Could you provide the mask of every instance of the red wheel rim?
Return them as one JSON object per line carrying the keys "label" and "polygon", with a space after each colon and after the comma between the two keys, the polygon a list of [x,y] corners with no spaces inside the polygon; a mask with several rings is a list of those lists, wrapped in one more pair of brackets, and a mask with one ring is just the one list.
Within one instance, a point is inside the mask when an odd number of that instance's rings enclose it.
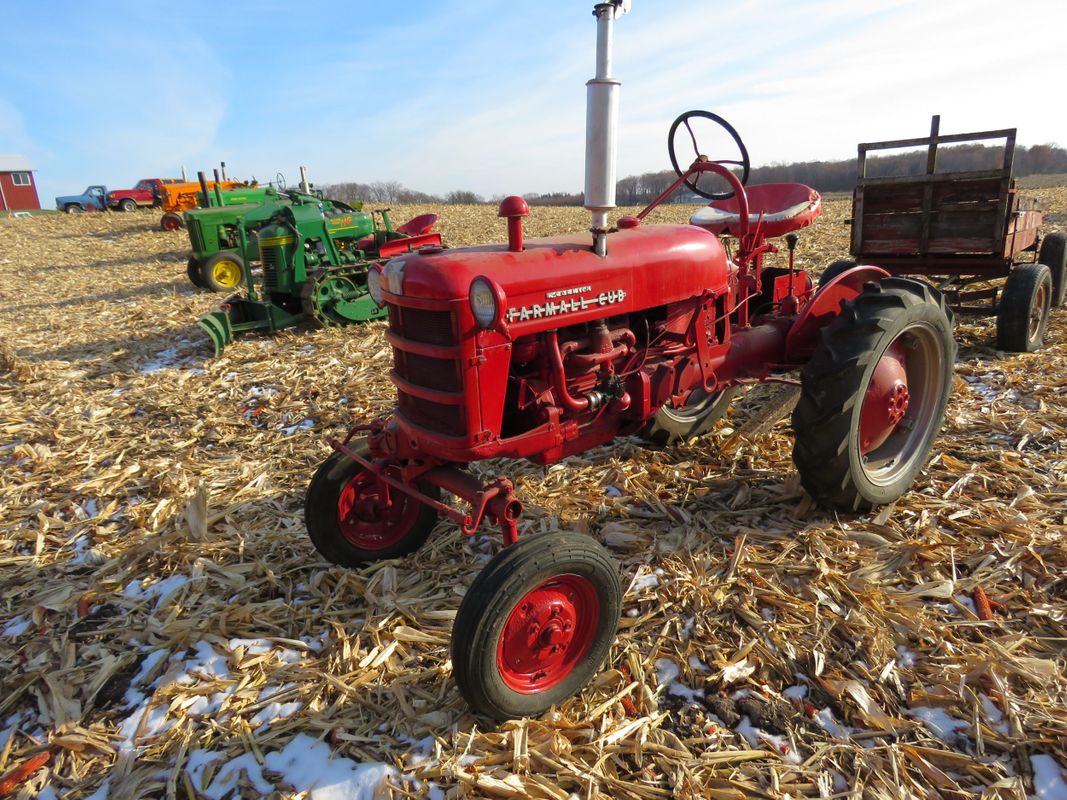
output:
{"label": "red wheel rim", "polygon": [[884,353],[876,366],[863,401],[860,424],[860,447],[862,455],[867,455],[882,445],[890,436],[904,417],[910,404],[910,393],[908,388],[907,355],[903,342],[898,337]]}
{"label": "red wheel rim", "polygon": [[368,550],[384,550],[401,542],[410,531],[418,516],[420,509],[419,504],[398,491],[388,491],[387,485],[379,483],[371,473],[360,471],[343,488],[338,498],[337,519],[339,529],[343,537],[353,546]]}
{"label": "red wheel rim", "polygon": [[540,584],[520,599],[505,623],[498,642],[497,659],[500,677],[509,688],[522,694],[534,694],[550,689],[565,680],[583,659],[593,642],[600,617],[599,601],[595,587],[587,578],[569,574],[554,577]]}
{"label": "red wheel rim", "polygon": [[164,217],[162,225],[164,229],[170,231],[177,230],[180,226],[180,222],[176,219],[172,217]]}

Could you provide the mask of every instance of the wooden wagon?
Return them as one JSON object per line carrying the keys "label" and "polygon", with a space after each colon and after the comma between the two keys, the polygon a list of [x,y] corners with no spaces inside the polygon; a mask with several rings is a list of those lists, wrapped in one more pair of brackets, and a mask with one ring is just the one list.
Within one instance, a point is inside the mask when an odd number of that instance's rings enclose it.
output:
{"label": "wooden wagon", "polygon": [[[834,262],[824,273],[823,282],[857,263],[877,265],[895,273],[930,277],[959,312],[996,315],[998,348],[1010,351],[1033,351],[1042,346],[1050,307],[1062,304],[1067,284],[1067,234],[1039,235],[1044,213],[1036,199],[1019,193],[1012,175],[1017,129],[945,135],[939,134],[939,117],[934,116],[929,137],[868,143],[858,145],[858,179],[853,198],[851,252],[855,260]],[[937,172],[938,149],[941,145],[985,142],[991,140],[1003,140],[1003,158],[995,169]],[[913,175],[869,176],[868,154],[874,151],[926,147],[926,171]]]}

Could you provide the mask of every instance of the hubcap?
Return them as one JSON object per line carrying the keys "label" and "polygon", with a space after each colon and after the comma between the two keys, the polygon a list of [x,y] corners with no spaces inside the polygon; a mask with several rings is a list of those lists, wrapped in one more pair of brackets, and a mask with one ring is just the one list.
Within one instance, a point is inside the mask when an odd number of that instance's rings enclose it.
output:
{"label": "hubcap", "polygon": [[1028,328],[1028,340],[1031,341],[1035,340],[1039,334],[1046,304],[1046,286],[1043,284],[1038,287],[1030,312]]}
{"label": "hubcap", "polygon": [[346,540],[356,547],[368,550],[382,550],[397,544],[409,533],[419,513],[419,504],[398,491],[388,491],[387,485],[382,484],[370,473],[361,471],[350,480],[342,490],[338,499],[338,528]]}
{"label": "hubcap", "polygon": [[171,231],[176,230],[179,226],[178,220],[172,217],[165,217],[163,223],[163,227],[167,230]]}
{"label": "hubcap", "polygon": [[927,446],[940,423],[939,404],[944,385],[944,360],[948,357],[938,332],[925,323],[917,323],[902,331],[882,354],[873,372],[865,393],[859,417],[859,447],[864,473],[873,484],[888,485],[914,466],[916,461],[925,457]]}
{"label": "hubcap", "polygon": [[212,270],[213,277],[216,283],[224,287],[229,288],[236,286],[239,281],[241,272],[240,267],[234,262],[230,260],[221,260],[216,262]]}
{"label": "hubcap", "polygon": [[580,662],[592,644],[599,618],[599,601],[593,584],[585,578],[575,575],[559,575],[541,583],[521,599],[508,617],[500,636],[497,653],[499,674],[505,684],[514,691],[525,694],[533,694],[552,688],[564,680]]}

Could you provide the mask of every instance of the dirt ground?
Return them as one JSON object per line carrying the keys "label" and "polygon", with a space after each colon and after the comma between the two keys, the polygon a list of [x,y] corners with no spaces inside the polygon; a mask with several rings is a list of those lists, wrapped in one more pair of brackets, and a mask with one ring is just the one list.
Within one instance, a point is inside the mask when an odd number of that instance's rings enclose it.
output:
{"label": "dirt ground", "polygon": [[[522,534],[563,527],[595,535],[618,557],[627,591],[619,636],[601,675],[577,697],[541,718],[493,726],[471,715],[454,685],[448,647],[451,619],[476,572],[500,547],[493,531],[466,538],[446,521],[415,556],[351,570],[330,566],[316,554],[303,531],[302,498],[313,469],[330,453],[323,438],[390,409],[393,398],[383,324],[238,339],[217,359],[195,322],[223,298],[193,289],[185,276],[186,234],[157,231],[158,212],[0,219],[0,777],[0,795],[22,798],[434,797],[1025,798],[1044,786],[1067,791],[1067,444],[1067,307],[1054,311],[1044,352],[1009,356],[997,352],[991,318],[960,318],[957,379],[944,431],[914,490],[892,506],[861,517],[825,513],[804,496],[793,467],[788,419],[753,441],[733,435],[751,408],[743,402],[706,438],[657,450],[627,438],[548,468],[502,461],[474,465],[477,475],[511,477],[526,503]],[[848,201],[830,200],[820,221],[801,236],[797,265],[818,270],[848,250]],[[502,240],[506,233],[492,206],[439,208],[445,241],[453,246]],[[527,237],[587,228],[582,209],[536,208],[526,222]],[[1067,187],[1033,189],[1052,210],[1050,230],[1067,230]],[[675,205],[657,213],[659,221],[685,221],[693,208]],[[397,222],[430,208],[393,208]]]}

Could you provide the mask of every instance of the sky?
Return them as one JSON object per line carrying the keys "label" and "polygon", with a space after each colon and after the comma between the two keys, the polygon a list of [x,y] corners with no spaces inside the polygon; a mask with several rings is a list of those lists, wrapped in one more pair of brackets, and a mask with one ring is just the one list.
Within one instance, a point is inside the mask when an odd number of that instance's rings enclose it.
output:
{"label": "sky", "polygon": [[[0,0],[0,153],[25,155],[34,165],[43,206],[96,182],[121,189],[141,178],[208,171],[224,159],[231,177],[269,179],[280,172],[294,184],[301,164],[316,183],[394,181],[432,194],[469,189],[487,197],[526,192],[581,191],[584,172],[585,82],[594,75],[595,28],[591,2],[552,0],[522,3],[461,0],[446,3],[334,2],[90,2]],[[915,0],[633,0],[633,10],[616,25],[615,76],[621,83],[618,177],[669,168],[665,136],[672,119],[688,109],[706,108],[728,119],[743,137],[754,165],[803,160],[852,158],[858,142],[927,135],[932,114],[940,114],[942,133],[1018,127],[1020,144],[1067,143],[1067,3],[1057,0]]]}

